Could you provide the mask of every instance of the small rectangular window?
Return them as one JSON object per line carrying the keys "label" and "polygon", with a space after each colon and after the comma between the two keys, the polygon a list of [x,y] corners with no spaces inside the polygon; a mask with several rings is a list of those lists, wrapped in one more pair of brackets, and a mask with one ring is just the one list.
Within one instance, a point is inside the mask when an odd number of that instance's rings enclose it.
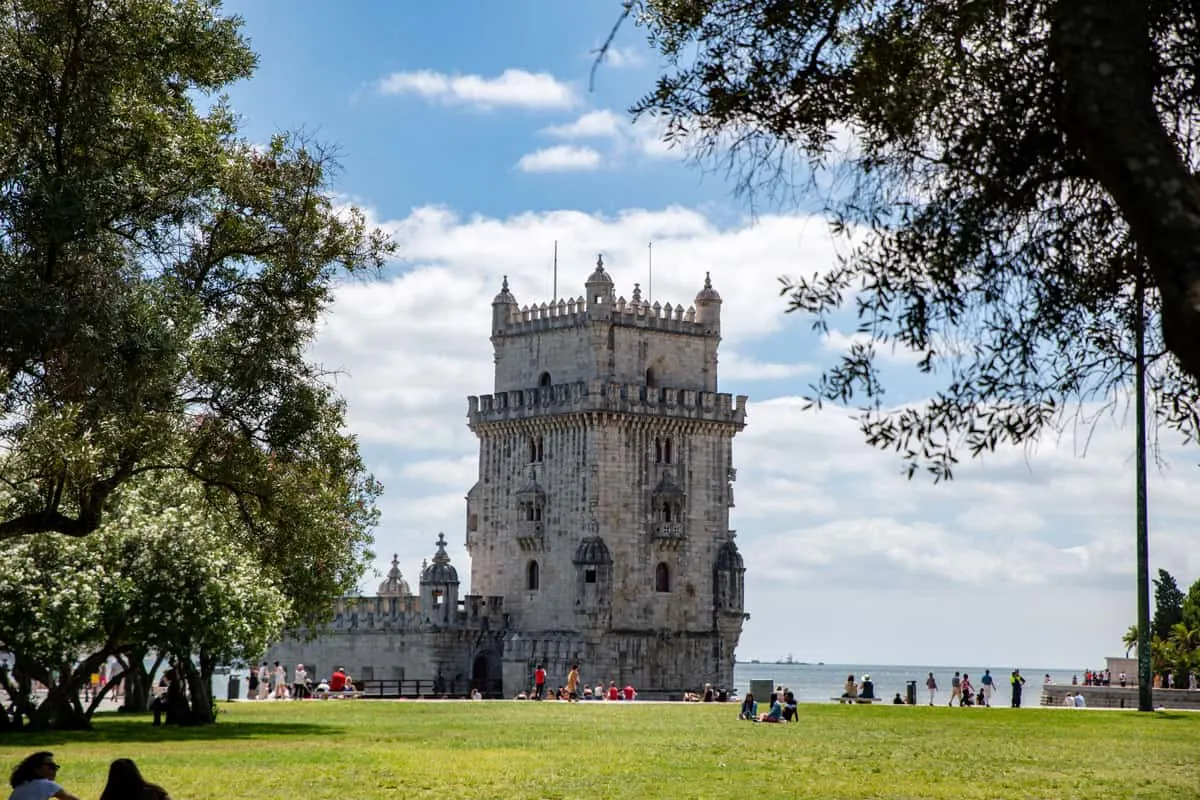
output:
{"label": "small rectangular window", "polygon": [[595,569],[586,569],[585,572],[585,583],[590,584],[595,584],[597,581],[597,573]]}

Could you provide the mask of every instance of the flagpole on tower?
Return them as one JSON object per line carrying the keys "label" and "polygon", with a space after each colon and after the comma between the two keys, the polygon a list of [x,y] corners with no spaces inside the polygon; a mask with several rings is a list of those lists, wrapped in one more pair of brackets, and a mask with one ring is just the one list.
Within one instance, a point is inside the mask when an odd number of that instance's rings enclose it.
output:
{"label": "flagpole on tower", "polygon": [[648,243],[648,303],[652,303],[653,299],[653,273],[652,250],[653,245],[652,241]]}
{"label": "flagpole on tower", "polygon": [[552,300],[557,301],[557,239],[554,242],[553,269],[553,277]]}

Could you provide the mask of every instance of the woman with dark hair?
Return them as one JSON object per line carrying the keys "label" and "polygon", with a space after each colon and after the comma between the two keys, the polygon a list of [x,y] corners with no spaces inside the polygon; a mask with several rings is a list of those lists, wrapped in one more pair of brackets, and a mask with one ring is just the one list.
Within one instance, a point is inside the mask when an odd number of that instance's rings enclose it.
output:
{"label": "woman with dark hair", "polygon": [[145,781],[133,760],[124,758],[113,761],[110,767],[107,783],[99,800],[169,800],[168,793],[162,787]]}
{"label": "woman with dark hair", "polygon": [[53,797],[59,800],[78,800],[55,781],[59,766],[54,760],[52,752],[39,750],[23,760],[11,774],[10,783],[13,790],[8,800],[48,800]]}

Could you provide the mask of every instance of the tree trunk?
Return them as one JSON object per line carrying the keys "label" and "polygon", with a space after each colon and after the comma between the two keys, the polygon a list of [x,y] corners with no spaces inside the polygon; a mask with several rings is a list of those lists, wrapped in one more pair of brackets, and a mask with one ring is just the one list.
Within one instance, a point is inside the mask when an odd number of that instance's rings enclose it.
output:
{"label": "tree trunk", "polygon": [[190,709],[190,722],[197,725],[212,724],[216,721],[211,689],[213,666],[212,660],[202,653],[200,657],[200,665],[199,670],[189,659],[183,662],[188,688],[188,698]]}
{"label": "tree trunk", "polygon": [[149,709],[153,679],[163,661],[163,656],[159,655],[153,667],[148,671],[145,666],[146,651],[141,650],[123,654],[126,660],[122,662],[125,699],[121,709],[128,712],[144,712]]}
{"label": "tree trunk", "polygon": [[1200,380],[1200,186],[1173,143],[1153,103],[1154,67],[1145,0],[1056,0],[1051,23],[1051,52],[1062,88],[1060,118],[1069,140],[1084,152],[1090,170],[1114,199],[1147,261],[1161,300],[1161,317],[1165,342],[1184,370]]}

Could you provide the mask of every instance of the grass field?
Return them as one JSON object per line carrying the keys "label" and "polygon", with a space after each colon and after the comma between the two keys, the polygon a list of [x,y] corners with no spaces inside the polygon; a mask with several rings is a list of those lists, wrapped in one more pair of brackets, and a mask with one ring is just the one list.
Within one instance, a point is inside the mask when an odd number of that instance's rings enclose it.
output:
{"label": "grass field", "polygon": [[1143,798],[1200,798],[1200,714],[1181,712],[1151,714],[1060,709],[962,709],[879,706],[802,706],[799,724],[772,725],[737,722],[735,705],[562,703],[329,701],[223,704],[219,725],[202,729],[152,728],[147,718],[99,717],[95,732],[0,737],[0,752],[6,771],[37,748],[55,751],[63,786],[84,800],[98,798],[110,759],[125,756],[136,759],[148,779],[165,785],[175,800],[293,798],[297,800],[373,800],[377,798],[928,798],[1078,798],[1084,800]]}

